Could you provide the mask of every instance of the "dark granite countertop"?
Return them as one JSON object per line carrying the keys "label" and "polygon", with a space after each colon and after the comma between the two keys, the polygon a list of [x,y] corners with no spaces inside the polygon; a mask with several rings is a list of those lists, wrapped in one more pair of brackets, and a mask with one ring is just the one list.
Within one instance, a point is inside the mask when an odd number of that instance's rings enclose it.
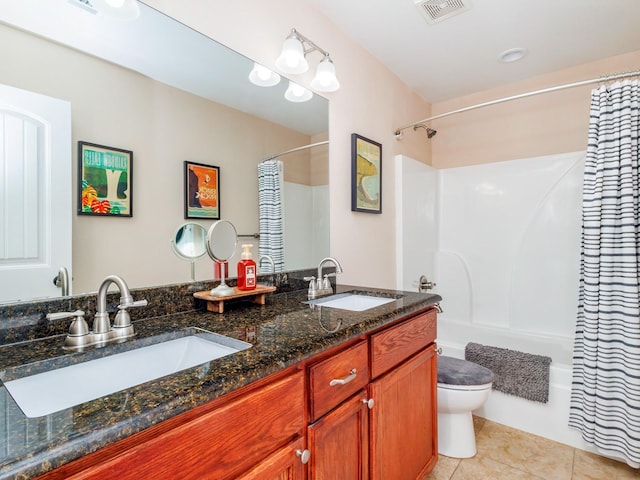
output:
{"label": "dark granite countertop", "polygon": [[0,389],[0,479],[26,479],[33,478],[112,443],[301,361],[363,333],[369,332],[407,315],[420,311],[442,299],[438,295],[343,286],[338,286],[338,292],[357,290],[395,298],[395,301],[361,312],[329,308],[313,308],[301,302],[306,301],[306,290],[268,295],[265,306],[242,302],[226,306],[224,314],[207,312],[203,309],[144,318],[134,321],[137,336],[124,343],[78,353],[63,351],[64,333],[0,346],[0,377],[3,381],[109,354],[139,346],[160,335],[167,337],[188,327],[196,327],[249,342],[253,346],[246,350],[43,417],[26,418],[3,385]]}

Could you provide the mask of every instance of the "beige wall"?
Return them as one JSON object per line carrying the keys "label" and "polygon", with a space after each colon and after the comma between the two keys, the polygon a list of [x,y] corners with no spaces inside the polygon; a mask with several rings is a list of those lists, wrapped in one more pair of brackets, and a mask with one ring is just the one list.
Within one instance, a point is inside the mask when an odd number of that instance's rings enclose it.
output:
{"label": "beige wall", "polygon": [[[431,125],[439,131],[432,141],[433,165],[439,168],[446,168],[585,150],[588,132],[590,93],[598,84],[592,84],[507,102],[454,115],[433,121]],[[640,64],[640,50],[631,53],[563,70],[506,86],[481,92],[432,105],[432,115],[436,115],[469,106],[544,88],[581,81],[617,73],[636,70]]]}
{"label": "beige wall", "polygon": [[[395,155],[404,154],[430,164],[430,148],[423,135],[406,135],[401,142],[395,141],[394,128],[430,115],[430,107],[394,75],[307,3],[299,0],[247,0],[240,2],[217,0],[144,0],[150,5],[187,24],[233,49],[273,69],[284,40],[292,26],[329,52],[335,64],[341,87],[339,91],[326,95],[330,100],[330,164],[331,254],[339,259],[345,271],[338,280],[342,283],[395,288],[394,264],[395,258],[394,174],[393,161]],[[350,135],[357,133],[381,143],[383,150],[382,215],[351,212],[351,170]],[[313,68],[304,75],[296,77],[299,83],[308,86],[313,75]],[[312,66],[322,58],[316,53],[311,53],[309,59]]]}
{"label": "beige wall", "polygon": [[[430,106],[420,98],[388,70],[303,0],[287,0],[230,2],[221,0],[144,0],[149,4],[272,69],[285,37],[293,26],[331,53],[342,85],[338,92],[324,95],[330,100],[330,169],[331,253],[342,262],[345,272],[339,280],[343,283],[394,288],[395,234],[393,157],[402,154],[430,164],[441,168],[584,149],[589,86],[470,112],[434,122],[438,135],[429,142],[422,133],[408,132],[400,142],[395,140],[394,131],[396,127],[448,110],[529,90],[638,67],[638,53],[573,69]],[[145,156],[154,160],[154,168],[135,172],[153,176],[169,157],[182,159],[188,154],[195,160],[209,161],[212,151],[221,159],[227,157],[221,143],[224,138],[246,138],[246,132],[230,117],[203,132],[194,131],[194,138],[203,133],[212,138],[205,151],[189,152],[190,139],[175,135],[175,125],[155,125],[147,119],[140,120],[128,114],[132,105],[151,106],[159,111],[171,108],[171,99],[157,100],[143,94],[84,112],[88,123],[83,128],[101,129],[105,110],[122,128],[122,134],[91,139],[97,142],[132,148],[138,158]],[[379,215],[350,212],[350,135],[358,133],[381,143],[383,147],[383,213]],[[149,234],[164,240],[168,232],[158,232],[152,220],[147,224],[144,218],[162,215],[151,205],[147,210],[136,210],[146,216],[132,219],[143,233],[122,240],[115,236],[117,245],[108,244],[105,248],[126,247],[143,256],[134,262],[162,258],[157,283],[165,282],[165,262],[187,273],[187,264],[178,266],[160,243],[152,250],[146,246]],[[46,73],[48,82],[64,83],[68,78],[78,77],[96,87],[101,77],[63,68],[56,62],[45,62],[30,71],[34,78]],[[159,196],[177,195],[167,178],[145,188],[136,185],[136,198],[143,194]],[[244,177],[225,177],[223,172],[222,195],[241,196]],[[87,241],[103,243],[104,223],[91,218],[81,218],[87,225],[86,232],[97,232]],[[291,146],[269,145],[271,138],[265,135],[258,143],[244,142],[248,155],[264,156],[254,151],[260,143],[268,144],[268,154],[285,150]],[[141,130],[156,134],[156,140],[146,145],[138,145]],[[313,75],[311,71],[295,79],[307,87]],[[242,204],[226,201],[222,208],[233,208]],[[86,87],[83,95],[94,96],[97,90]],[[101,219],[115,225],[123,219]],[[238,225],[252,231],[254,225]],[[172,212],[178,224],[179,212]]]}
{"label": "beige wall", "polygon": [[[145,0],[149,4],[272,69],[286,34],[294,27],[332,54],[342,88],[326,96],[330,101],[330,171],[331,253],[342,262],[345,272],[339,279],[342,283],[395,288],[395,233],[393,160],[395,155],[402,154],[426,163],[445,166],[583,149],[586,125],[583,119],[587,111],[589,100],[577,90],[543,99],[544,105],[523,104],[506,107],[517,112],[511,119],[502,109],[480,111],[434,124],[439,134],[429,142],[423,133],[409,131],[399,143],[394,137],[395,128],[452,108],[527,90],[620,70],[637,68],[637,59],[607,62],[594,69],[588,68],[583,72],[578,69],[469,97],[431,107],[321,14],[302,0],[287,0],[230,2],[219,0]],[[383,214],[379,215],[350,212],[350,137],[351,133],[358,133],[381,143],[383,147]],[[309,87],[312,70],[296,80]]]}
{"label": "beige wall", "polygon": [[[109,218],[73,215],[73,292],[78,293],[97,290],[100,282],[107,274],[121,274],[131,286],[145,286],[189,281],[189,264],[172,253],[169,242],[176,229],[184,221],[183,161],[187,160],[220,166],[221,217],[233,222],[240,233],[254,233],[258,227],[257,163],[267,155],[310,143],[310,137],[159,83],[133,72],[3,26],[0,30],[0,44],[12,47],[0,49],[0,83],[17,87],[70,101],[72,109],[73,153],[73,204],[76,208],[77,141],[81,140],[133,151],[133,218]],[[213,276],[211,260],[206,257],[197,264],[197,278],[209,279]],[[212,221],[200,221],[207,228]]]}
{"label": "beige wall", "polygon": [[[621,56],[430,106],[389,71],[303,0],[287,0],[230,2],[221,0],[144,0],[151,5],[272,69],[285,37],[293,26],[331,53],[342,87],[338,92],[324,95],[330,100],[330,167],[331,253],[342,262],[345,272],[339,280],[343,283],[394,288],[395,234],[393,156],[402,154],[441,168],[571,151],[585,148],[590,87],[578,88],[477,110],[432,122],[439,134],[428,142],[422,132],[408,132],[400,142],[394,139],[395,128],[444,111],[531,90],[637,68],[640,52]],[[213,115],[188,135],[178,135],[176,122],[156,122],[155,115],[166,111],[176,112],[177,95],[156,84],[150,87],[148,79],[73,68],[46,56],[40,62],[8,68],[4,62],[0,81],[11,85],[18,74],[30,82],[25,88],[68,99],[82,97],[103,102],[87,108],[74,108],[74,140],[82,139],[135,150],[135,217],[129,220],[76,217],[74,227],[85,233],[74,237],[74,243],[89,243],[113,254],[131,252],[131,272],[117,272],[134,278],[138,269],[153,269],[157,274],[157,283],[166,283],[169,270],[188,274],[188,265],[166,252],[169,233],[182,219],[182,200],[181,171],[177,174],[168,163],[188,159],[216,164],[239,159],[227,149],[227,142],[241,140],[246,150],[242,156],[257,158],[292,147],[275,143],[270,135],[255,131],[257,142],[247,142],[246,122],[239,117]],[[355,132],[383,144],[383,213],[379,215],[350,212],[350,135]],[[231,219],[234,212],[250,208],[244,204],[246,175],[228,175],[222,170],[223,216]],[[102,86],[108,82],[120,87],[122,95],[112,99],[102,97]],[[57,95],[54,87],[69,90],[69,80],[79,81],[83,88]],[[93,266],[94,257],[75,257],[76,267]],[[122,221],[135,225],[136,235],[118,232]],[[173,219],[174,226],[158,229],[158,222],[162,217]],[[164,210],[153,203],[142,203],[148,197],[170,205]],[[308,87],[313,71],[295,79]],[[154,116],[138,117],[136,111],[150,108]],[[255,230],[254,220],[237,228]],[[96,279],[86,278],[86,285],[95,290]],[[34,44],[26,57],[41,53]],[[206,145],[196,146],[201,137],[208,139]],[[151,134],[151,140],[141,141],[142,134]],[[152,182],[141,184],[141,178],[153,178]],[[311,65],[320,59],[310,54]],[[2,45],[12,45],[11,40],[2,39]],[[206,279],[208,270],[198,274]],[[131,93],[140,87],[141,95]]]}

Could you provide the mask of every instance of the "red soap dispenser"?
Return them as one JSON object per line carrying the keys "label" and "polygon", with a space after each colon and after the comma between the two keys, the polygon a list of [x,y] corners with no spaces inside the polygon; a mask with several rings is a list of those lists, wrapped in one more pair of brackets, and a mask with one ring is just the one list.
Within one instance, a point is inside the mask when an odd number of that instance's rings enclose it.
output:
{"label": "red soap dispenser", "polygon": [[237,286],[239,290],[252,290],[256,288],[257,274],[256,263],[252,259],[251,248],[254,246],[250,244],[243,244],[242,247],[241,261],[238,262],[237,267]]}

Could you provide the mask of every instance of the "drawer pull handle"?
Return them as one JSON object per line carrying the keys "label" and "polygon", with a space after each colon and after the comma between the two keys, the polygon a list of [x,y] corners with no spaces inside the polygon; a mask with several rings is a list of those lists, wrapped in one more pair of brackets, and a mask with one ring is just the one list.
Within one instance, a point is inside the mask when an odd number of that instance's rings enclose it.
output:
{"label": "drawer pull handle", "polygon": [[349,373],[349,375],[341,379],[332,379],[329,384],[330,386],[343,385],[344,385],[352,381],[356,378],[357,375],[355,367]]}
{"label": "drawer pull handle", "polygon": [[372,409],[374,405],[374,399],[361,399],[362,403],[366,405],[369,408],[367,409]]}

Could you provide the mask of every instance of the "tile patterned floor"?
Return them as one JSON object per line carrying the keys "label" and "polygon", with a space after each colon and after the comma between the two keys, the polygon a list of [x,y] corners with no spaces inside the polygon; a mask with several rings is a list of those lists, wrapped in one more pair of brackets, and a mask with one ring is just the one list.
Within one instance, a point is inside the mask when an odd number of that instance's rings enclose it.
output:
{"label": "tile patterned floor", "polygon": [[478,454],[470,459],[455,459],[441,455],[435,469],[425,480],[615,480],[640,480],[640,470],[633,469],[622,463],[602,457],[474,416]]}

